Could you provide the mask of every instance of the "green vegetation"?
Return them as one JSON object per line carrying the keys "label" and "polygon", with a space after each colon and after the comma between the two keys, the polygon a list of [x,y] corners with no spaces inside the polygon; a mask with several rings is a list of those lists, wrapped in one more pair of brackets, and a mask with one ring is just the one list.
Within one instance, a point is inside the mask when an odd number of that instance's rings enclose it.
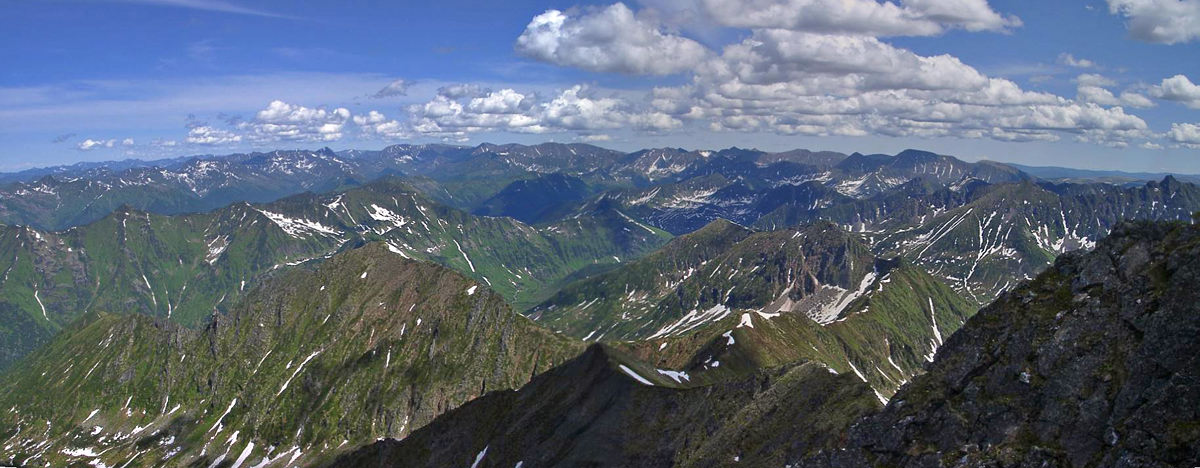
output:
{"label": "green vegetation", "polygon": [[[111,467],[133,460],[135,466],[170,458],[173,464],[204,463],[245,454],[255,460],[294,456],[309,463],[382,437],[402,437],[443,412],[490,391],[520,386],[535,374],[578,353],[582,345],[544,330],[509,309],[501,296],[464,276],[432,264],[407,260],[378,242],[334,256],[311,271],[303,269],[283,273],[250,292],[240,304],[197,331],[139,314],[116,315],[100,313],[81,321],[13,368],[0,388],[0,406],[19,408],[0,419],[6,446],[0,460],[56,465],[99,459]],[[79,455],[88,447],[99,456]]]}
{"label": "green vegetation", "polygon": [[8,338],[0,339],[0,370],[85,313],[137,313],[170,319],[186,326],[202,326],[215,311],[226,310],[246,289],[274,270],[318,259],[370,241],[383,241],[402,255],[446,265],[490,286],[520,308],[544,299],[561,281],[580,271],[637,257],[663,244],[669,236],[607,208],[557,223],[535,227],[507,218],[478,217],[428,200],[397,179],[388,179],[362,187],[328,195],[302,194],[265,205],[236,204],[210,213],[170,216],[123,210],[91,224],[53,234],[15,226],[4,228],[0,244],[0,267],[7,272],[0,282],[0,313],[10,318],[0,329]]}
{"label": "green vegetation", "polygon": [[696,232],[676,238],[659,251],[619,268],[569,285],[551,299],[526,313],[544,325],[578,338],[607,341],[665,369],[683,370],[692,374],[692,384],[716,382],[760,369],[801,361],[818,362],[838,371],[855,375],[886,397],[918,372],[938,348],[976,309],[952,290],[907,261],[876,259],[857,237],[825,222],[786,231],[755,232],[725,221],[717,221]]}

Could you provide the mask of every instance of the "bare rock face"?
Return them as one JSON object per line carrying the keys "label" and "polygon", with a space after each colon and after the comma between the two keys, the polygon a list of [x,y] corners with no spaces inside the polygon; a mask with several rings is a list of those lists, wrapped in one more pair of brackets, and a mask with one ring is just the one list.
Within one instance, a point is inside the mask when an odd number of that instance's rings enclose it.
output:
{"label": "bare rock face", "polygon": [[885,409],[856,423],[850,430],[848,446],[799,463],[805,466],[848,466],[1131,467],[1193,466],[1200,453],[1200,228],[1179,223],[1135,223],[1122,225],[1092,252],[1067,254],[1036,279],[1007,293],[974,317],[940,349],[928,372],[899,391]]}

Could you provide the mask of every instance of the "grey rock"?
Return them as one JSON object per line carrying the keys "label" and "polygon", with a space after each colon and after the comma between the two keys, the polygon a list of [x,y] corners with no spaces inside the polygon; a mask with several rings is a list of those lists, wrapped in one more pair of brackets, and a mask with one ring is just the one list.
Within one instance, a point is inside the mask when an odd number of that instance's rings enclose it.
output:
{"label": "grey rock", "polygon": [[1046,273],[1004,295],[974,317],[949,339],[926,374],[917,377],[894,396],[892,404],[851,426],[846,448],[833,455],[813,457],[795,465],[827,467],[875,466],[902,467],[1192,467],[1200,461],[1200,286],[1200,228],[1180,223],[1126,223],[1090,252],[1062,255]]}

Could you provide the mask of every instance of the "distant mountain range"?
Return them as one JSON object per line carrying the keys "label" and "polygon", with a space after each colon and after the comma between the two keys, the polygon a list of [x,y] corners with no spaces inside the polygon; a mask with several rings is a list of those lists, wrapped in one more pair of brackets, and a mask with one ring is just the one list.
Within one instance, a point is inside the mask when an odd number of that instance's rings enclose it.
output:
{"label": "distant mountain range", "polygon": [[1131,172],[1107,170],[1094,170],[1048,166],[1028,166],[1011,163],[1007,164],[1033,176],[1047,180],[1085,182],[1133,183],[1156,180],[1161,180],[1166,177],[1170,176],[1180,180],[1192,183],[1200,183],[1200,175],[1194,174],[1185,174],[1161,172]]}
{"label": "distant mountain range", "polygon": [[[877,194],[918,176],[944,183],[974,178],[993,183],[1033,178],[1050,181],[1130,183],[1160,180],[1171,174],[1131,173],[1028,166],[990,162],[966,163],[954,158],[910,149],[893,156],[798,150],[774,153],[734,148],[717,151],[665,148],[623,153],[590,145],[549,143],[532,146],[483,144],[475,147],[440,145],[396,145],[377,151],[292,150],[218,156],[204,155],[147,161],[133,160],[81,163],[0,174],[0,223],[26,225],[42,229],[59,230],[92,222],[123,206],[165,215],[212,210],[234,202],[267,202],[306,191],[321,192],[357,186],[390,174],[423,179],[429,196],[464,210],[513,217],[529,223],[556,214],[563,204],[612,189],[660,187],[668,193],[689,188],[693,191],[720,190],[724,196],[817,180],[843,195],[860,198]],[[538,206],[518,207],[534,195],[557,186],[553,204],[541,201]],[[695,230],[707,222],[676,220],[673,232]],[[1200,176],[1176,175],[1181,181],[1200,182]],[[738,184],[721,183],[720,178],[737,179]],[[755,209],[742,203],[729,208]],[[551,179],[530,182],[544,175]],[[523,187],[531,183],[548,187]]]}

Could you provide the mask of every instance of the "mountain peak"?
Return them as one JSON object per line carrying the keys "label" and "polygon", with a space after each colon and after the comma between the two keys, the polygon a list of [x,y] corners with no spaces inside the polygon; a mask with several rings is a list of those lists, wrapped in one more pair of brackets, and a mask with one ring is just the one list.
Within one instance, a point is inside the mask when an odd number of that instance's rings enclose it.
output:
{"label": "mountain peak", "polygon": [[922,159],[937,158],[941,156],[936,153],[924,150],[910,149],[905,149],[894,156],[898,158],[920,158]]}
{"label": "mountain peak", "polygon": [[711,236],[715,235],[726,236],[731,234],[738,235],[745,235],[753,232],[751,229],[729,220],[722,218],[717,218],[699,229],[683,236],[679,238],[690,237],[688,238]]}

